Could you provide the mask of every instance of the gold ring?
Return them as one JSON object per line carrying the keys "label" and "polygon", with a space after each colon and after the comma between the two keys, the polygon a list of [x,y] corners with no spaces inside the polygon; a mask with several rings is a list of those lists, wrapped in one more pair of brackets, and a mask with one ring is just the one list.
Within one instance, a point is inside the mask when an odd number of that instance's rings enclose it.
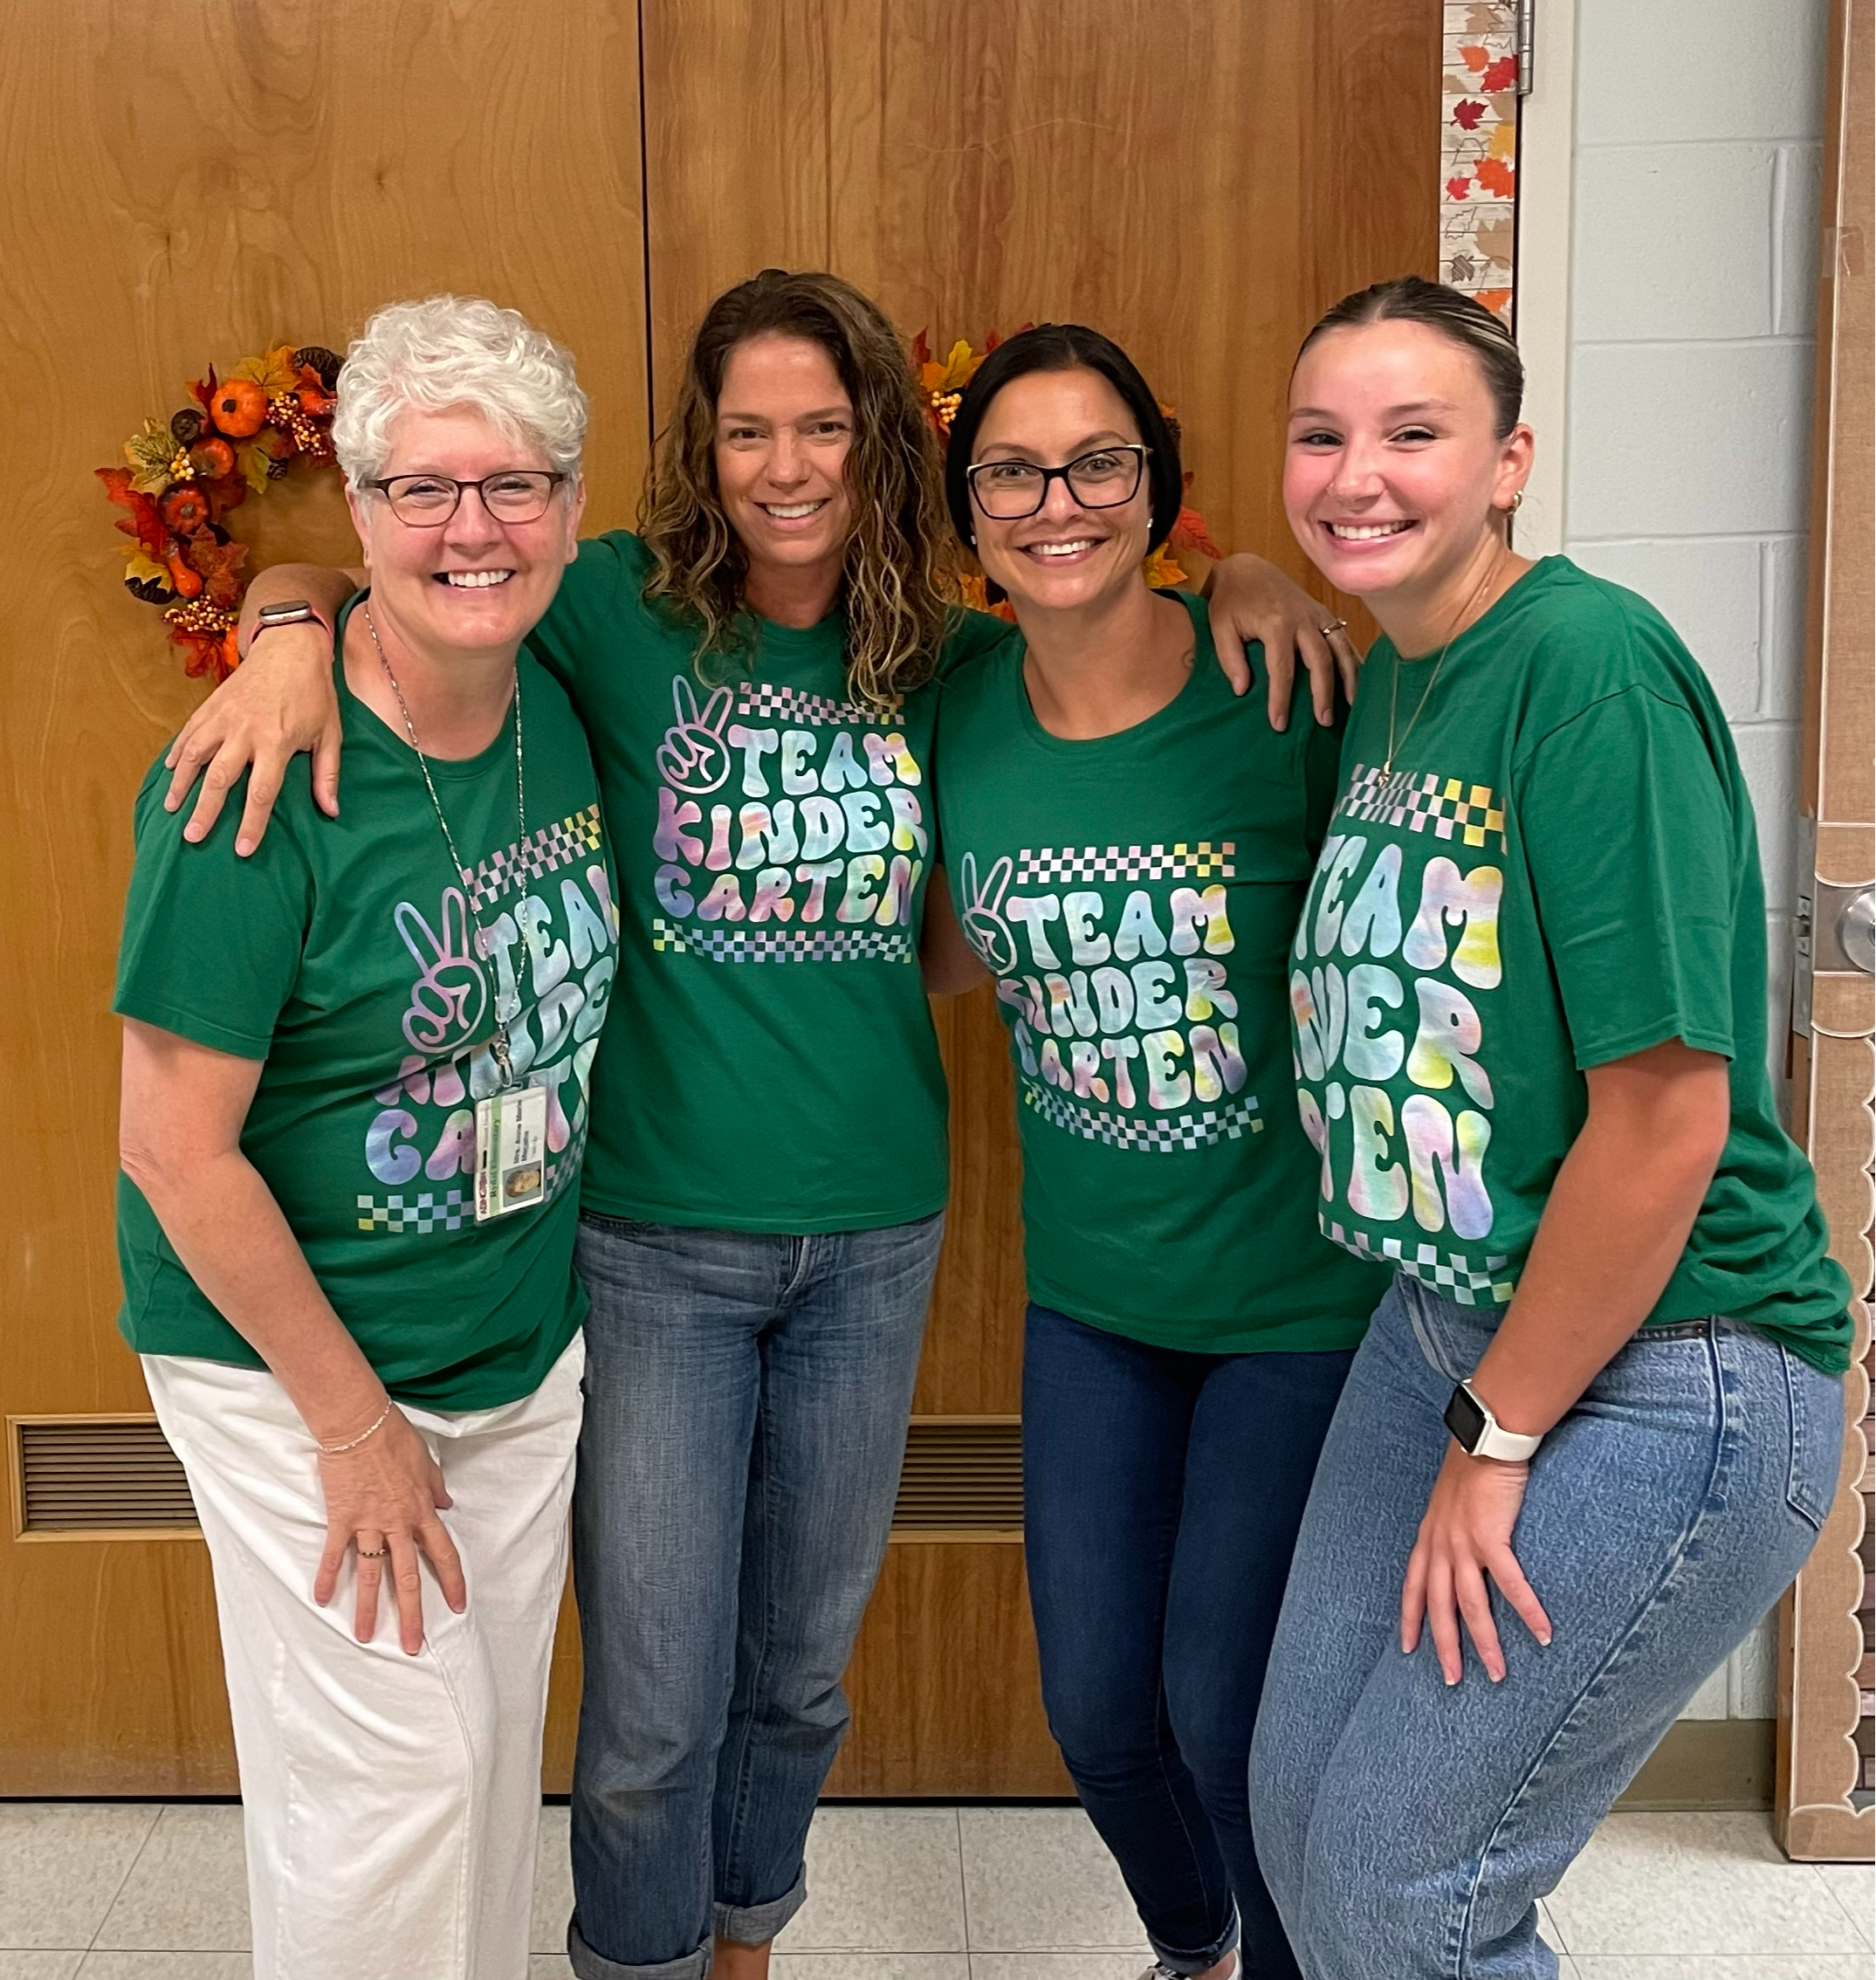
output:
{"label": "gold ring", "polygon": [[1346,628],[1348,622],[1344,619],[1337,618],[1318,628],[1320,631],[1325,637]]}
{"label": "gold ring", "polygon": [[388,1557],[389,1550],[387,1548],[376,1550],[366,1550],[360,1548],[356,1550],[359,1559],[381,1559]]}

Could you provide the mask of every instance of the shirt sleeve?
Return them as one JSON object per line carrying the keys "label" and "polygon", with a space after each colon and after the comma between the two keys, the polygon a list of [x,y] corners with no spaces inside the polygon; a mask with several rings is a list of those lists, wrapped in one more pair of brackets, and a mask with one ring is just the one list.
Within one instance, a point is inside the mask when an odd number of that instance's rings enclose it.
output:
{"label": "shirt sleeve", "polygon": [[991,651],[1017,633],[1012,622],[995,615],[961,606],[949,607],[947,629],[941,646],[935,677],[941,683],[949,679],[961,666]]}
{"label": "shirt sleeve", "polygon": [[1732,869],[1733,829],[1727,787],[1694,712],[1645,686],[1632,686],[1599,700],[1536,746],[1515,788],[1516,815],[1544,941],[1560,991],[1577,1068],[1584,1071],[1678,1038],[1693,1048],[1734,1056],[1731,979],[1735,898]]}
{"label": "shirt sleeve", "polygon": [[[188,812],[167,813],[160,801],[168,778],[159,760],[141,790],[136,808],[136,852],[126,910],[113,1011],[243,1059],[266,1059],[277,1021],[298,979],[312,908],[311,875],[301,849],[278,809],[270,832],[249,859],[237,859],[234,842],[243,793],[237,784],[208,840],[192,846],[181,837]],[[310,780],[309,766],[302,757],[288,773]]]}
{"label": "shirt sleeve", "polygon": [[581,540],[575,560],[566,568],[553,602],[527,637],[528,650],[567,691],[583,720],[582,676],[602,636],[615,632],[628,608],[621,602],[623,588],[643,581],[643,550],[636,539],[623,531]]}

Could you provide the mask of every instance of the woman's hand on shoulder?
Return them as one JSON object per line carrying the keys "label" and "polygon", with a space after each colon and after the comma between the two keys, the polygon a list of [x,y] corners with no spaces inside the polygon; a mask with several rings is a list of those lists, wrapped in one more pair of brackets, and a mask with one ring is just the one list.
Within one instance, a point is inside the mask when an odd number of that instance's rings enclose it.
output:
{"label": "woman's hand on shoulder", "polygon": [[314,1582],[313,1598],[323,1608],[332,1598],[346,1551],[357,1548],[354,1630],[358,1641],[369,1643],[375,1633],[379,1600],[388,1566],[404,1653],[416,1655],[423,1642],[420,1555],[429,1557],[449,1608],[460,1614],[466,1606],[466,1588],[460,1556],[436,1512],[451,1505],[441,1470],[420,1435],[394,1404],[381,1424],[348,1452],[320,1454],[319,1468],[327,1517],[326,1540]]}
{"label": "woman's hand on shoulder", "polygon": [[1353,700],[1362,657],[1330,612],[1268,560],[1247,553],[1229,556],[1213,570],[1206,588],[1211,628],[1220,666],[1239,696],[1247,692],[1253,677],[1244,648],[1253,640],[1262,644],[1268,677],[1268,719],[1279,732],[1288,729],[1298,657],[1309,674],[1312,704],[1316,721],[1326,727],[1334,722],[1338,675],[1344,698]]}

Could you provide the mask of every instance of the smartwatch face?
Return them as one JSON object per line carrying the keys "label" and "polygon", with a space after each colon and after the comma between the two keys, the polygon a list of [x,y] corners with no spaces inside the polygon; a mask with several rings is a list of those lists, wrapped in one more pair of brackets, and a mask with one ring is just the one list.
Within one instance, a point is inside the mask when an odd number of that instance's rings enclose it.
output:
{"label": "smartwatch face", "polygon": [[1474,1452],[1487,1427],[1487,1419],[1482,1407],[1467,1389],[1456,1386],[1444,1413],[1444,1420],[1460,1445],[1468,1454]]}

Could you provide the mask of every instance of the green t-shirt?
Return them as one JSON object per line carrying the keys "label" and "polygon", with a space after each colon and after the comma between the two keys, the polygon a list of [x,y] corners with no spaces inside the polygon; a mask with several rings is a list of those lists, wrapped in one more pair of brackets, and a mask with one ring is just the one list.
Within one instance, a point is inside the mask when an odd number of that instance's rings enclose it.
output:
{"label": "green t-shirt", "polygon": [[[1586,1071],[1673,1039],[1730,1060],[1731,1132],[1682,1257],[1649,1320],[1659,1324],[1721,1314],[1763,1330],[1830,1372],[1848,1365],[1847,1279],[1830,1258],[1810,1165],[1777,1124],[1768,1076],[1765,911],[1751,805],[1726,722],[1708,683],[1672,628],[1642,599],[1553,556],[1537,565],[1448,650],[1430,693],[1435,655],[1403,664],[1385,638],[1371,655],[1343,746],[1342,792],[1295,938],[1291,989],[1302,1117],[1321,1154],[1322,1228],[1360,1256],[1386,1259],[1461,1304],[1508,1303],[1557,1172],[1587,1115]],[[1385,773],[1398,673],[1397,745],[1391,776]]]}
{"label": "green t-shirt", "polygon": [[[334,673],[342,712],[346,779],[342,815],[328,820],[313,802],[308,760],[292,764],[268,835],[247,861],[233,854],[238,794],[203,844],[183,843],[187,812],[165,813],[161,760],[143,780],[114,1010],[232,1055],[265,1062],[241,1138],[336,1312],[397,1399],[452,1412],[495,1406],[532,1392],[573,1337],[585,1304],[572,1264],[588,1077],[615,967],[617,918],[594,775],[584,736],[560,687],[524,655],[520,667],[528,835],[519,839],[513,729],[471,760],[430,762],[437,793],[470,872],[457,883],[416,755]],[[120,1177],[117,1201],[124,1335],[135,1351],[261,1366],[263,1361],[193,1283],[136,1186]],[[498,1084],[488,1047],[497,1012],[508,1016],[513,1066],[549,1094],[547,1202],[478,1224],[473,1207],[474,1103]],[[492,938],[492,954],[478,961],[475,923]]]}
{"label": "green t-shirt", "polygon": [[947,1197],[946,1089],[916,953],[931,854],[930,760],[936,688],[911,693],[890,716],[875,716],[846,696],[841,617],[801,630],[759,621],[751,650],[697,663],[695,630],[642,597],[650,558],[637,537],[618,531],[585,542],[530,644],[570,693],[590,736],[620,870],[622,954],[608,1042],[596,1065],[583,1205],[602,1214],[697,1227],[806,1233],[886,1227],[936,1213]]}
{"label": "green t-shirt", "polygon": [[1315,1157],[1292,1115],[1286,986],[1288,945],[1334,794],[1337,737],[1310,718],[1305,683],[1286,733],[1269,728],[1261,687],[1238,699],[1217,665],[1202,605],[1188,597],[1197,642],[1191,677],[1173,701],[1144,723],[1100,739],[1064,740],[1037,721],[1023,683],[1023,642],[1014,636],[951,676],[942,693],[938,794],[945,863],[963,930],[994,979],[1016,1068],[1029,1296],[1077,1319],[1158,1345],[1202,1352],[1342,1350],[1356,1344],[1388,1278],[1320,1241],[1311,1218]]}

